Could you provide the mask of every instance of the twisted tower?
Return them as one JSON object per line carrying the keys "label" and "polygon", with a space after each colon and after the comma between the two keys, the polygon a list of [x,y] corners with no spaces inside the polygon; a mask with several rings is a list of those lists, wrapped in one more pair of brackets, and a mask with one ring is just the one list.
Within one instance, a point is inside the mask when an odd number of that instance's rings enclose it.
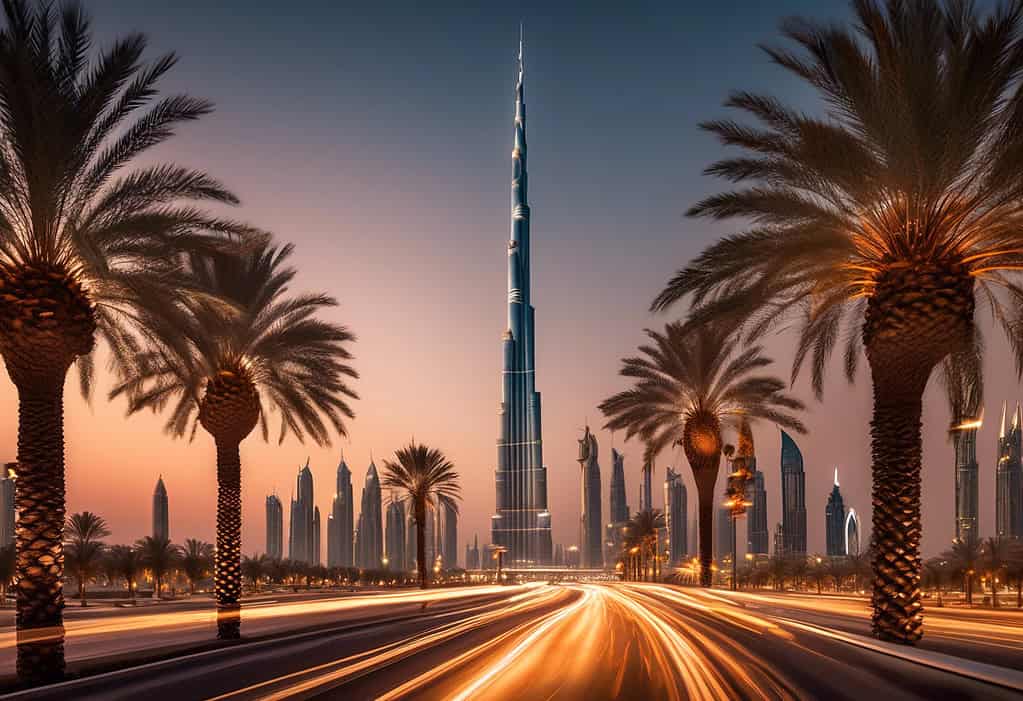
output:
{"label": "twisted tower", "polygon": [[549,564],[552,552],[550,522],[547,498],[546,470],[542,458],[541,397],[535,386],[534,310],[531,304],[530,237],[525,119],[523,45],[520,35],[515,106],[512,185],[511,190],[511,232],[508,247],[508,318],[503,340],[504,361],[496,483],[496,512],[492,519],[492,543],[507,548],[505,560],[510,566],[531,566]]}

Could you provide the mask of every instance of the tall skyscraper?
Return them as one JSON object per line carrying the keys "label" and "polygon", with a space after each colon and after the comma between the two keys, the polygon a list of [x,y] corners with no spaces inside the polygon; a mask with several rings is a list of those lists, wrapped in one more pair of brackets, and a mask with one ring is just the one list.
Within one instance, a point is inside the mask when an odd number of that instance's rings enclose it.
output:
{"label": "tall skyscraper", "polygon": [[313,513],[312,532],[309,563],[318,566],[321,562],[321,519],[319,507],[314,505]]}
{"label": "tall skyscraper", "polygon": [[642,480],[640,496],[640,512],[653,509],[652,500],[652,476],[654,467],[653,462],[653,457],[651,456],[645,459],[642,470]]}
{"label": "tall skyscraper", "polygon": [[299,470],[296,481],[296,489],[297,497],[292,497],[290,507],[289,534],[289,557],[292,561],[313,564],[313,540],[314,498],[313,479],[308,459],[306,465]]}
{"label": "tall skyscraper", "polygon": [[627,499],[624,464],[624,455],[612,447],[611,451],[610,510],[605,537],[605,563],[613,563],[622,549],[624,536],[623,530],[628,522],[630,515]]}
{"label": "tall skyscraper", "polygon": [[283,506],[279,498],[275,493],[266,497],[265,511],[266,515],[266,540],[265,551],[269,558],[279,560],[283,558]]}
{"label": "tall skyscraper", "polygon": [[735,526],[735,520],[732,516],[731,509],[726,506],[720,506],[717,512],[717,524],[716,533],[717,539],[716,558],[719,564],[728,558],[729,562],[733,556],[733,530]]}
{"label": "tall skyscraper", "polygon": [[836,467],[835,472],[833,488],[828,497],[825,510],[826,544],[826,553],[829,557],[846,556],[845,537],[846,512],[838,481],[838,471]]}
{"label": "tall skyscraper", "polygon": [[758,470],[756,456],[749,458],[749,469],[753,472],[752,485],[748,499],[750,503],[747,512],[747,552],[755,555],[760,554],[769,554],[769,536],[767,514],[767,497],[763,472]]}
{"label": "tall skyscraper", "polygon": [[457,542],[458,538],[457,533],[458,514],[453,504],[445,501],[440,504],[439,512],[441,516],[443,535],[441,553],[444,569],[452,569],[458,566],[457,553],[458,555]]}
{"label": "tall skyscraper", "polygon": [[468,570],[475,570],[480,569],[480,550],[478,540],[478,535],[474,535],[473,545],[466,544],[466,561],[465,568]]}
{"label": "tall skyscraper", "polygon": [[167,490],[160,474],[154,490],[152,505],[152,534],[154,538],[169,539],[169,508]]}
{"label": "tall skyscraper", "polygon": [[581,566],[589,568],[603,568],[601,503],[600,474],[598,459],[598,443],[587,425],[583,437],[579,441],[578,461],[580,465],[581,484],[580,535]]}
{"label": "tall skyscraper", "polygon": [[[979,494],[978,486],[979,476],[979,467],[976,457],[976,443],[979,422],[971,422],[971,427],[961,427],[953,431],[953,439],[955,458],[955,539],[964,542],[976,542],[979,538],[978,524]],[[1003,403],[1003,430],[1005,407]]]}
{"label": "tall skyscraper", "polygon": [[805,499],[805,476],[802,455],[794,440],[782,429],[781,434],[781,456],[782,498],[783,509],[782,520],[784,554],[794,556],[805,555],[807,541]]}
{"label": "tall skyscraper", "polygon": [[336,490],[332,505],[331,515],[328,521],[328,566],[352,567],[354,563],[353,551],[354,543],[354,503],[350,470],[342,455],[336,473]]}
{"label": "tall skyscraper", "polygon": [[361,508],[359,518],[356,559],[356,566],[366,569],[377,569],[381,567],[383,553],[382,510],[382,495],[380,483],[375,464],[371,461],[362,493]]}
{"label": "tall skyscraper", "polygon": [[848,556],[857,556],[861,553],[860,538],[860,521],[858,516],[853,508],[849,508],[845,521],[844,531],[845,543],[844,541],[845,550],[844,554]]}
{"label": "tall skyscraper", "polygon": [[16,517],[15,497],[16,461],[4,464],[4,470],[0,478],[0,547],[13,543],[15,539]]}
{"label": "tall skyscraper", "polygon": [[385,549],[385,554],[387,562],[386,568],[395,571],[403,571],[408,569],[406,558],[406,542],[407,538],[405,505],[392,494],[386,510]]}
{"label": "tall skyscraper", "polygon": [[552,554],[550,515],[548,509],[546,469],[542,459],[541,396],[536,389],[534,344],[535,340],[534,308],[531,303],[531,271],[530,211],[528,201],[527,151],[525,122],[523,46],[520,38],[517,84],[515,94],[514,144],[512,154],[513,168],[511,194],[511,234],[508,246],[508,319],[503,338],[503,395],[500,411],[500,437],[498,441],[498,463],[495,475],[496,491],[496,512],[492,520],[492,543],[506,547],[505,561],[508,565],[527,566],[548,564]]}
{"label": "tall skyscraper", "polygon": [[998,443],[998,461],[996,471],[996,515],[995,534],[1002,537],[1023,538],[1023,465],[1021,465],[1021,449],[1023,442],[1020,407],[1018,402],[1007,434],[1005,424],[1005,405],[1003,404],[1002,420]]}
{"label": "tall skyscraper", "polygon": [[669,558],[671,566],[678,566],[685,560],[687,552],[687,491],[680,475],[669,466],[666,470],[666,477],[664,485],[665,495],[665,520],[667,528],[669,544]]}

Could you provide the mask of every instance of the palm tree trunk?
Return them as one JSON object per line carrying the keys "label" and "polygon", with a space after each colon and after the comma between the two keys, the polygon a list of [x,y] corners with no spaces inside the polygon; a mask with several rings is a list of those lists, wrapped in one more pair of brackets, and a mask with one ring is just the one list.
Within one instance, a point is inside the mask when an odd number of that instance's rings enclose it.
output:
{"label": "palm tree trunk", "polygon": [[426,539],[425,535],[426,511],[426,505],[425,498],[416,498],[414,506],[415,511],[416,529],[417,565],[419,577],[419,584],[421,589],[427,589],[429,584],[429,569],[426,559]]}
{"label": "palm tree trunk", "polygon": [[215,591],[218,610],[218,638],[226,640],[240,638],[241,552],[240,455],[238,442],[216,440],[217,454],[217,477],[218,485],[216,551],[214,561],[214,573]]}
{"label": "palm tree trunk", "polygon": [[80,606],[85,607],[87,606],[86,595],[86,584],[84,576],[79,576],[79,588]]}
{"label": "palm tree trunk", "polygon": [[63,373],[48,383],[19,383],[18,465],[15,486],[18,526],[16,530],[17,630],[18,649],[17,672],[21,681],[28,684],[37,684],[61,680],[65,671],[62,580],[64,560],[62,543],[65,517],[65,492],[63,422]]}
{"label": "palm tree trunk", "polygon": [[703,588],[712,586],[713,580],[712,566],[713,562],[713,523],[715,496],[713,480],[704,479],[696,479],[698,496],[698,525],[700,572],[700,584]]}
{"label": "palm tree trunk", "polygon": [[[871,424],[872,448],[873,564],[875,578],[872,596],[872,613],[873,634],[883,640],[912,644],[922,637],[923,611],[919,586],[920,574],[919,540],[921,531],[920,512],[921,478],[921,419],[923,383],[900,383],[892,373],[883,373],[883,379],[874,371],[874,412]],[[909,388],[898,384],[916,385]]]}

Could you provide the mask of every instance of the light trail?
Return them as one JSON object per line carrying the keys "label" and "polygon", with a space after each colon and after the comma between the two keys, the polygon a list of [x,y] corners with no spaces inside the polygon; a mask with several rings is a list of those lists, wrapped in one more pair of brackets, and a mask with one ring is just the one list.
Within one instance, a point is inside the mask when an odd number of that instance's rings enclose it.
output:
{"label": "light trail", "polygon": [[[534,588],[514,597],[495,609],[476,614],[460,621],[442,626],[431,632],[421,634],[360,653],[268,680],[209,699],[215,701],[250,696],[269,701],[285,699],[294,695],[315,690],[323,691],[367,672],[389,665],[432,647],[497,622],[502,618],[522,614],[548,605],[565,596],[565,590],[547,589],[538,591]],[[494,608],[492,604],[476,608]],[[497,588],[506,593],[507,588]]]}

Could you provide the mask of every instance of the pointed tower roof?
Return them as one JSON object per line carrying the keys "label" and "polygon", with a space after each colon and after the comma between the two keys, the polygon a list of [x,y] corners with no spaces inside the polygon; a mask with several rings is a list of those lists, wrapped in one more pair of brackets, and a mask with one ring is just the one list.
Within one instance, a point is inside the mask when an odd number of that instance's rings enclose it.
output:
{"label": "pointed tower roof", "polygon": [[1021,424],[1021,411],[1020,404],[1018,401],[1012,418],[1012,428],[1014,432],[1018,430]]}
{"label": "pointed tower roof", "polygon": [[839,487],[838,471],[838,467],[836,465],[834,473],[834,485],[835,487]]}
{"label": "pointed tower roof", "polygon": [[1003,404],[1001,417],[999,434],[999,438],[1005,438],[1005,425],[1007,409],[1007,402],[1003,401]]}
{"label": "pointed tower roof", "polygon": [[156,484],[154,493],[157,495],[166,495],[167,493],[164,483],[162,479],[162,474],[160,474],[158,478],[158,482]]}
{"label": "pointed tower roof", "polygon": [[307,472],[311,474],[310,463],[310,459],[307,455],[307,460],[305,464],[299,471],[301,473],[303,472]]}

